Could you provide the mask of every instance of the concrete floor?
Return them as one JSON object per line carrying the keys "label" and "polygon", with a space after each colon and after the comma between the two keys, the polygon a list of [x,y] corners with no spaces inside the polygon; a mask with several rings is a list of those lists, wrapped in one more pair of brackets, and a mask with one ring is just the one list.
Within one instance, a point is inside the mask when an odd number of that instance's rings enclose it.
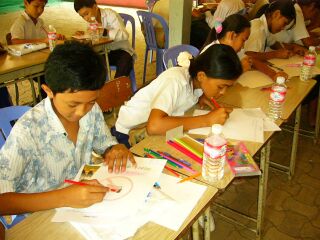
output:
{"label": "concrete floor", "polygon": [[[320,151],[319,144],[314,144],[312,140],[305,137],[300,137],[295,174],[291,181],[289,181],[287,175],[271,170],[269,173],[269,180],[266,205],[266,212],[262,235],[262,240],[291,240],[296,239],[315,240],[320,239]],[[253,177],[235,181],[219,197],[217,201],[229,207],[252,216],[256,215],[257,200],[258,178]],[[44,21],[48,24],[53,24],[59,32],[69,37],[77,30],[82,30],[86,28],[84,21],[77,15],[73,9],[72,3],[63,3],[59,5],[47,6],[43,15]],[[212,208],[215,220],[215,230],[212,234],[212,239],[241,240],[254,239],[255,235],[243,227],[231,223],[216,214],[217,209],[213,206]],[[283,131],[276,134],[272,140],[271,157],[272,161],[288,164],[292,134]],[[127,12],[136,18],[137,27],[136,40],[136,50],[138,57],[135,65],[136,77],[138,85],[141,85],[142,80],[143,64],[145,45],[136,14],[136,9],[115,8],[114,9],[119,12]],[[9,30],[12,23],[19,13],[0,14],[0,42],[5,43],[5,35]],[[31,101],[31,95],[27,80],[19,87],[22,103]],[[150,80],[155,77],[155,63],[148,64],[147,79]],[[237,221],[251,225],[248,221],[231,214]],[[10,86],[10,92],[14,98],[13,88]],[[305,120],[303,118],[303,123],[304,127],[308,127]]]}

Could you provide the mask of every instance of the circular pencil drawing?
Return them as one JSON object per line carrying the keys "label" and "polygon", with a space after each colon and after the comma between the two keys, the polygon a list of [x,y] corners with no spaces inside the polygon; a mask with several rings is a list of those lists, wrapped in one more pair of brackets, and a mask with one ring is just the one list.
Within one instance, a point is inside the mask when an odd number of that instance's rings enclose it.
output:
{"label": "circular pencil drawing", "polygon": [[129,194],[132,190],[133,186],[133,183],[131,179],[127,177],[123,176],[114,176],[101,180],[99,180],[101,184],[110,188],[110,190],[106,196],[104,200],[107,201],[112,201],[120,199],[124,197]]}

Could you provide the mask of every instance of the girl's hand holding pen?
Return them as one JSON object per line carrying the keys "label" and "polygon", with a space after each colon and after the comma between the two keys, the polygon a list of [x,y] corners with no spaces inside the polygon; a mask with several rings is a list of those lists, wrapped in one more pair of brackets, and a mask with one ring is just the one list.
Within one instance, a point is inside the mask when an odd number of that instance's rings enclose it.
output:
{"label": "girl's hand holding pen", "polygon": [[77,184],[73,184],[65,188],[59,190],[63,193],[61,195],[61,199],[63,202],[62,206],[66,207],[81,208],[88,207],[103,200],[106,194],[109,190],[109,188],[104,186],[101,184],[96,180],[85,180],[87,181],[82,181],[83,185]]}
{"label": "girl's hand holding pen", "polygon": [[232,111],[234,109],[230,108],[220,107],[221,108],[212,111],[205,115],[207,118],[208,126],[212,126],[214,124],[224,124],[229,117],[229,115]]}

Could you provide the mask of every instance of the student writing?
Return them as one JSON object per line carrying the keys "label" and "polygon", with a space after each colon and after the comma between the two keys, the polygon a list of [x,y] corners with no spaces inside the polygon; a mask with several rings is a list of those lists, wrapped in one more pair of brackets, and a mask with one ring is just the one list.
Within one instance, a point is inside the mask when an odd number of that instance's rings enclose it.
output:
{"label": "student writing", "polygon": [[210,47],[202,54],[195,58],[190,60],[190,67],[172,67],[162,73],[148,85],[137,92],[125,105],[120,108],[119,116],[115,126],[116,128],[116,136],[119,142],[128,143],[128,134],[130,130],[142,123],[147,123],[147,132],[150,134],[164,134],[168,130],[183,124],[184,130],[201,127],[210,126],[215,123],[223,124],[226,120],[231,110],[227,108],[223,108],[215,109],[206,115],[194,117],[189,117],[183,116],[185,111],[197,103],[201,95],[208,100],[213,97],[217,98],[224,94],[227,88],[232,85],[237,78],[242,74],[242,67],[239,59],[235,52],[230,46],[219,44]]}

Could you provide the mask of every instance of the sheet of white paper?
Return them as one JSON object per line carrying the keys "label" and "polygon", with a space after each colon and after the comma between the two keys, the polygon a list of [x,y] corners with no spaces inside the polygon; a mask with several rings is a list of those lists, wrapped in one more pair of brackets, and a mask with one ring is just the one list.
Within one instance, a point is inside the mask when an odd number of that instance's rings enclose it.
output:
{"label": "sheet of white paper", "polygon": [[[300,75],[301,67],[302,61],[303,63],[303,58],[302,56],[294,55],[294,56],[288,59],[272,59],[268,61],[281,68],[289,75],[289,78]],[[313,69],[313,75],[320,74],[320,70],[319,68],[315,66]]]}
{"label": "sheet of white paper", "polygon": [[108,173],[107,169],[104,165],[94,174],[92,178],[97,180],[104,185],[110,184],[122,187],[121,192],[108,192],[104,200],[100,203],[95,204],[87,208],[80,209],[64,208],[57,209],[57,212],[51,221],[56,222],[61,222],[70,221],[95,224],[103,223],[110,224],[116,220],[120,220],[128,216],[135,214],[144,202],[147,195],[152,188],[154,183],[158,180],[166,162],[165,160],[144,158],[135,157],[138,167],[136,168],[128,167],[125,173],[118,174],[112,173]]}
{"label": "sheet of white paper", "polygon": [[[253,109],[242,109],[234,109],[231,113],[228,119],[223,127],[223,135],[227,138],[231,139],[240,140],[259,142],[263,142],[264,138],[264,127],[269,131],[271,128],[271,123],[268,122],[268,120],[264,121],[265,115],[261,110]],[[211,127],[201,128],[189,130],[189,134],[193,134],[208,135],[211,131]],[[193,115],[196,116],[205,114],[209,111],[202,110],[195,110]],[[266,126],[265,126],[264,122],[266,122]],[[275,128],[275,126],[272,127]]]}
{"label": "sheet of white paper", "polygon": [[38,51],[47,47],[47,44],[45,43],[23,43],[25,44],[21,44],[9,45],[8,44],[7,49],[9,53],[16,56],[20,56],[36,51]]}
{"label": "sheet of white paper", "polygon": [[237,82],[243,86],[243,87],[256,88],[268,86],[273,84],[274,83],[270,77],[263,73],[255,70],[251,70],[253,71],[247,71],[242,74],[238,79]]}

